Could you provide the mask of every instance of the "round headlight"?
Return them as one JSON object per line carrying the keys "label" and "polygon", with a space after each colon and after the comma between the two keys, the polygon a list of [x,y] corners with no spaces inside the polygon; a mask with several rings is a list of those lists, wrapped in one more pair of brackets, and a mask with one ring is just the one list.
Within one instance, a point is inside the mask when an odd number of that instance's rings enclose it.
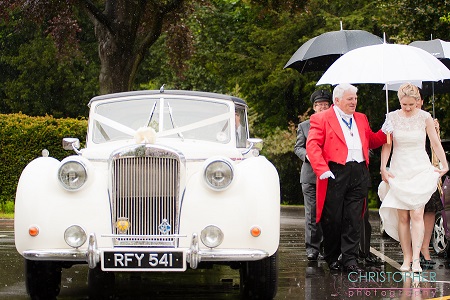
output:
{"label": "round headlight", "polygon": [[205,180],[209,187],[215,190],[222,190],[227,188],[231,183],[233,179],[234,173],[231,163],[225,160],[213,160],[207,164],[205,168],[204,173]]}
{"label": "round headlight", "polygon": [[58,176],[59,180],[63,187],[67,190],[74,191],[80,189],[85,183],[87,179],[87,171],[85,167],[81,162],[77,161],[67,161],[61,165],[58,172]]}
{"label": "round headlight", "polygon": [[87,238],[87,236],[85,232],[80,226],[76,225],[71,225],[73,226],[68,227],[65,232],[64,234],[64,238],[67,244],[73,248],[77,248],[81,246],[86,242]]}
{"label": "round headlight", "polygon": [[210,248],[214,248],[218,246],[222,243],[224,237],[223,233],[219,227],[213,225],[209,225],[202,230],[201,235],[201,240],[204,245]]}

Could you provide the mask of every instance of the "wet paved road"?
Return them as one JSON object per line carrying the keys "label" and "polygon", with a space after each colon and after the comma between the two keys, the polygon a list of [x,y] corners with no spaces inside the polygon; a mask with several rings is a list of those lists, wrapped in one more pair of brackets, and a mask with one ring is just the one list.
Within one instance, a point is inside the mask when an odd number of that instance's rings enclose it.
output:
{"label": "wet paved road", "polygon": [[[283,207],[281,223],[280,266],[278,293],[276,299],[421,299],[450,299],[450,274],[449,259],[442,257],[432,257],[439,262],[434,268],[425,273],[423,278],[402,277],[397,269],[402,258],[399,244],[389,238],[381,237],[379,231],[377,213],[371,213],[371,221],[373,229],[372,243],[372,251],[386,262],[377,268],[366,266],[365,277],[353,277],[343,273],[330,273],[324,261],[310,262],[306,260],[304,241],[304,227],[303,210],[298,207]],[[170,274],[170,276],[153,273],[149,276],[123,276],[119,277],[111,299],[241,299],[239,295],[239,276],[238,271],[219,266],[209,270],[190,270],[184,273]],[[28,299],[24,284],[23,261],[14,248],[12,220],[0,220],[0,299]],[[87,266],[76,266],[63,271],[60,299],[89,299],[87,288]]]}

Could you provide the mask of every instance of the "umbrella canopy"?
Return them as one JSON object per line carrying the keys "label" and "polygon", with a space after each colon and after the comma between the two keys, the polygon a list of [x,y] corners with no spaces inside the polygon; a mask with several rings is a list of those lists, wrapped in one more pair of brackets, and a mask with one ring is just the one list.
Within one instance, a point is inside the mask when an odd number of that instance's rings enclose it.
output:
{"label": "umbrella canopy", "polygon": [[360,30],[338,30],[324,33],[307,41],[297,50],[283,68],[292,68],[302,73],[310,71],[324,71],[335,61],[344,54],[350,51],[361,47],[384,43],[381,38],[366,31]]}
{"label": "umbrella canopy", "polygon": [[[416,41],[409,44],[411,46],[417,47],[422,49],[428,52],[445,64],[447,68],[450,68],[450,42],[443,41],[439,39],[433,39],[435,40],[421,41]],[[422,89],[423,95],[431,95],[432,99],[433,113],[433,118],[435,115],[435,109],[434,107],[435,101],[434,97],[435,93],[450,93],[450,83],[447,79],[447,81],[437,83],[431,82],[424,83]]]}
{"label": "umbrella canopy", "polygon": [[436,58],[426,51],[419,48],[406,45],[382,43],[384,44],[363,47],[351,51],[345,54],[333,63],[330,67],[323,75],[317,83],[317,85],[325,84],[354,83],[373,83],[386,84],[388,89],[386,89],[386,111],[389,112],[388,103],[388,94],[389,85],[405,82],[432,81],[438,81],[450,78],[450,70]]}
{"label": "umbrella canopy", "polygon": [[388,90],[394,91],[398,91],[399,87],[405,83],[410,83],[416,86],[421,89],[422,89],[422,81],[408,81],[406,82],[399,82],[394,84],[386,85],[386,83],[383,87],[383,90],[390,89]]}
{"label": "umbrella canopy", "polygon": [[345,54],[333,63],[323,75],[317,83],[317,85],[325,84],[354,83],[369,83],[392,84],[404,82],[433,81],[438,81],[450,78],[450,70],[436,58],[429,53],[419,48],[406,45],[392,44],[382,44],[363,47],[351,51]]}
{"label": "umbrella canopy", "polygon": [[422,41],[415,41],[409,44],[410,46],[414,46],[415,47],[420,48],[428,52],[440,60],[448,67],[450,67],[450,42],[443,41],[439,39],[432,39],[434,40]]}
{"label": "umbrella canopy", "polygon": [[[441,94],[446,93],[450,93],[450,80],[444,80],[443,81],[433,82],[427,81],[421,82],[423,81],[408,81],[408,82],[413,84],[420,88],[421,92],[424,97],[433,95],[433,92]],[[399,87],[404,83],[407,83],[405,82],[399,82],[401,83],[391,84],[388,87],[389,90],[394,91],[398,91]],[[386,90],[386,85],[382,88]]]}

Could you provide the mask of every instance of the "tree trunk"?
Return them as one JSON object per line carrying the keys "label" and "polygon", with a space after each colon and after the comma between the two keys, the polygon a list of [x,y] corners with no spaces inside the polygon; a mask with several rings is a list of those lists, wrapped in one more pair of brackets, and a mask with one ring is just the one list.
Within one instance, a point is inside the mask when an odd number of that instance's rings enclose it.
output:
{"label": "tree trunk", "polygon": [[113,36],[105,27],[96,23],[96,33],[99,45],[98,51],[101,63],[101,67],[99,77],[100,94],[106,94],[118,92],[127,91],[131,89],[131,81],[132,69],[129,65],[133,65],[135,59],[131,50],[133,45],[126,46],[117,36]]}
{"label": "tree trunk", "polygon": [[99,78],[100,94],[104,94],[127,91],[131,90],[133,81],[138,68],[149,48],[154,44],[161,34],[164,20],[168,14],[183,6],[183,0],[171,0],[162,2],[142,0],[131,1],[127,0],[107,0],[103,12],[98,11],[90,2],[85,2],[85,7],[88,11],[95,26],[95,32],[99,46],[98,50],[101,66]]}

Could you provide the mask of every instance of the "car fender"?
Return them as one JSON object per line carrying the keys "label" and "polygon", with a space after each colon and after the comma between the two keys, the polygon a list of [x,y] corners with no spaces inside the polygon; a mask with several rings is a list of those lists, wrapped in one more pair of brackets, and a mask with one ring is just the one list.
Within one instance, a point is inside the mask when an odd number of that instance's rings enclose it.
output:
{"label": "car fender", "polygon": [[[48,157],[40,157],[30,162],[23,171],[20,177],[16,193],[14,227],[15,225],[15,241],[18,252],[22,254],[24,250],[37,249],[44,249],[71,248],[64,242],[64,231],[70,226],[75,224],[80,226],[85,230],[87,235],[91,233],[107,233],[111,232],[110,204],[108,199],[107,184],[107,172],[105,163],[100,167],[96,167],[84,158],[84,162],[92,169],[90,178],[83,188],[78,191],[67,191],[60,184],[57,174],[61,162],[54,158]],[[38,236],[29,236],[29,229],[32,225],[40,230]],[[99,239],[99,243],[111,243],[110,239]]]}
{"label": "car fender", "polygon": [[[189,178],[181,205],[180,226],[180,234],[184,234],[190,237],[194,233],[200,234],[202,229],[208,225],[215,225],[221,228],[224,234],[224,240],[220,248],[247,248],[264,249],[271,255],[277,250],[279,242],[280,224],[280,190],[278,173],[273,165],[263,156],[246,159],[234,165],[234,180],[227,189],[222,191],[215,191],[209,188],[204,180],[202,171],[197,172]],[[254,225],[261,229],[261,235],[257,237],[251,236],[251,229]]]}

